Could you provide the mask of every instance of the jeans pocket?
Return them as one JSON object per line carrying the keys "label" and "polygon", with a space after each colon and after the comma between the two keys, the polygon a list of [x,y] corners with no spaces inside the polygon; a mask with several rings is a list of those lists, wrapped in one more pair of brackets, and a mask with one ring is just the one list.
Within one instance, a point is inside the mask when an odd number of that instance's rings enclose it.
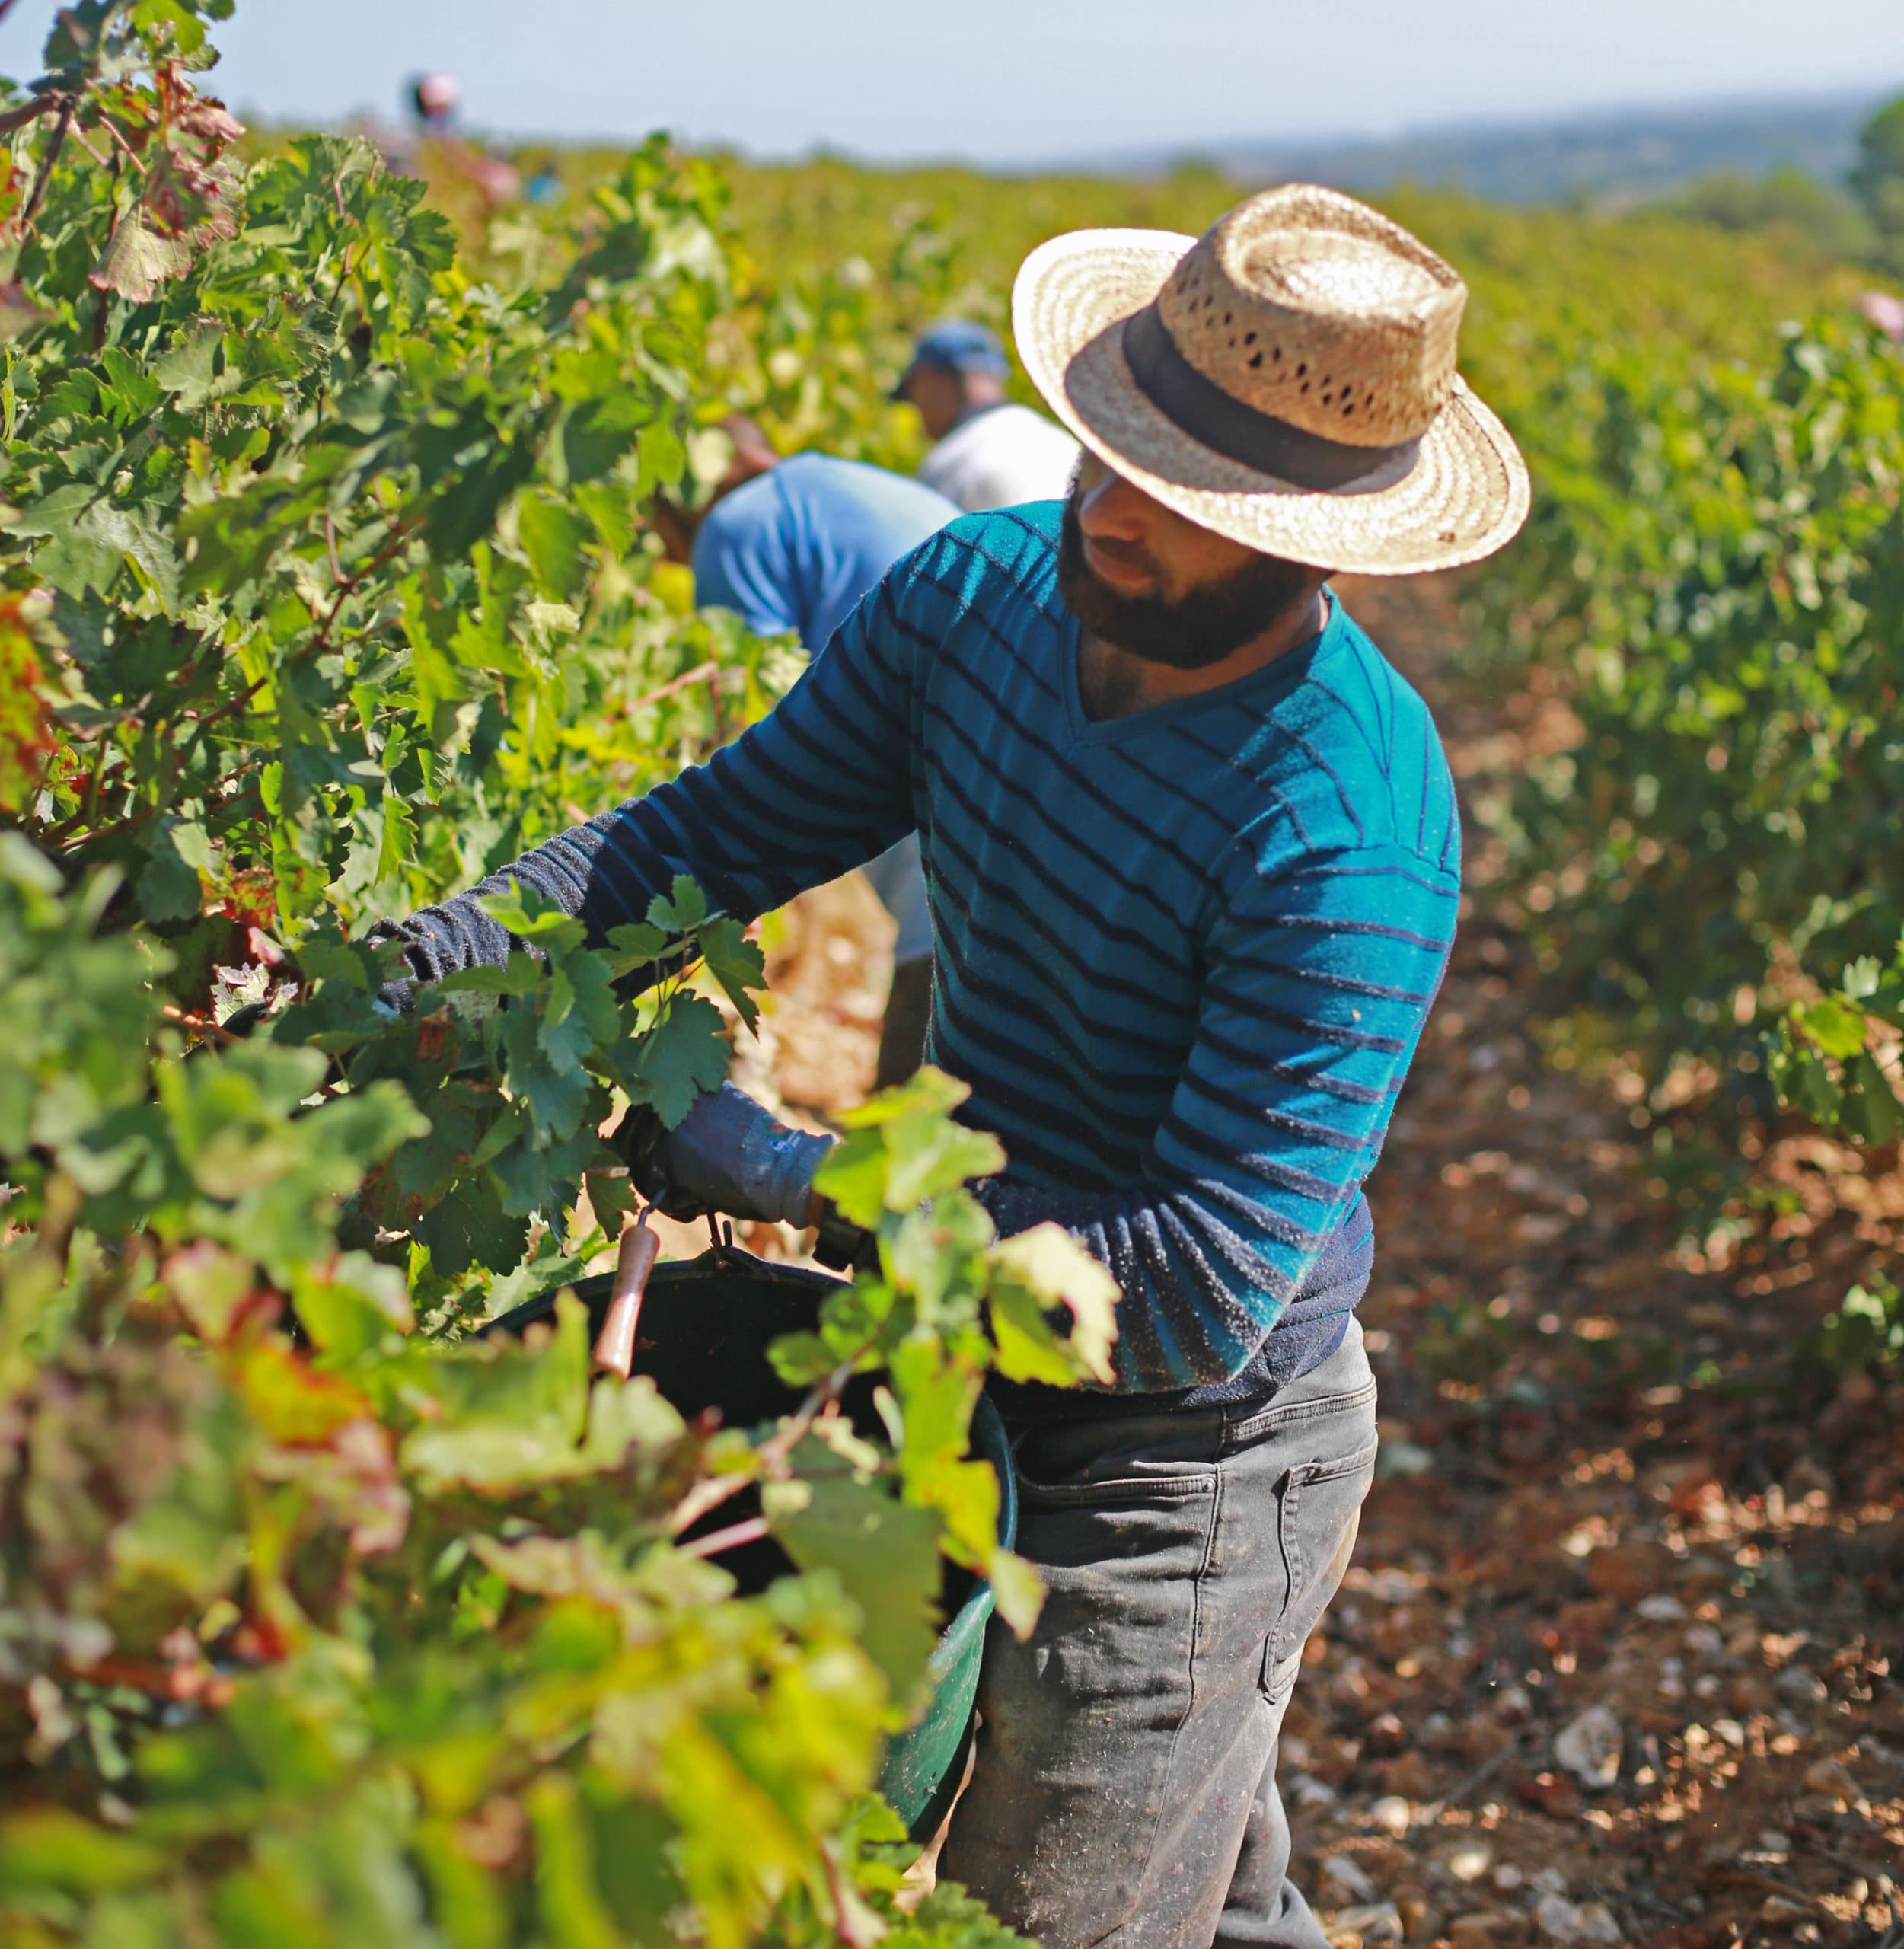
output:
{"label": "jeans pocket", "polygon": [[1316,1628],[1346,1574],[1358,1532],[1360,1507],[1373,1480],[1377,1446],[1371,1441],[1346,1456],[1301,1464],[1287,1471],[1278,1486],[1277,1534],[1288,1593],[1282,1616],[1265,1644],[1261,1687],[1273,1703],[1293,1686],[1304,1644]]}
{"label": "jeans pocket", "polygon": [[1123,1502],[1166,1503],[1213,1492],[1217,1477],[1215,1418],[1154,1418],[1142,1427],[1099,1431],[1087,1424],[1041,1429],[1022,1437],[1014,1448],[1013,1463],[1021,1497],[1028,1504],[1057,1507],[1108,1507]]}
{"label": "jeans pocket", "polygon": [[1112,1508],[1122,1505],[1162,1505],[1214,1494],[1218,1472],[1215,1464],[1180,1463],[1150,1466],[1129,1466],[1114,1475],[1083,1472],[1054,1480],[1044,1480],[1017,1469],[1017,1483],[1021,1503],[1035,1507]]}
{"label": "jeans pocket", "polygon": [[1272,1637],[1265,1654],[1261,1686],[1266,1702],[1273,1708],[1280,1708],[1292,1693],[1303,1664],[1300,1649],[1286,1657],[1276,1656],[1276,1640]]}

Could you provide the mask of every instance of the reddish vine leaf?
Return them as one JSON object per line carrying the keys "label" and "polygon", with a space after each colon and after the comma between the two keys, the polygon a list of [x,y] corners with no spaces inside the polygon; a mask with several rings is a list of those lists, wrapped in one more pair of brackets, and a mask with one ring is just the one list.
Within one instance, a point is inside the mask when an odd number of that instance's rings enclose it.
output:
{"label": "reddish vine leaf", "polygon": [[135,205],[116,228],[89,277],[93,285],[138,304],[150,301],[163,282],[183,276],[190,269],[194,254],[190,244],[183,237],[166,235],[148,225],[141,206]]}
{"label": "reddish vine leaf", "polygon": [[213,243],[238,234],[237,205],[241,176],[225,152],[245,130],[218,101],[196,94],[177,63],[165,63],[154,71],[158,120],[145,141],[151,157],[136,203],[123,214],[90,276],[92,284],[138,304],[150,301],[162,283],[184,276],[199,255]]}

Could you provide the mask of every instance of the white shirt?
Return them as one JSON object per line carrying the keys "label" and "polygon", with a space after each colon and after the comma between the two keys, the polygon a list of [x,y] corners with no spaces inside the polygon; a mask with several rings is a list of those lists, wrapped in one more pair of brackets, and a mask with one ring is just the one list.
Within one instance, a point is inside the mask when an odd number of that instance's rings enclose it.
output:
{"label": "white shirt", "polygon": [[1076,442],[1052,422],[1024,404],[1006,403],[981,410],[958,424],[930,450],[918,468],[918,478],[970,513],[1029,502],[1064,499],[1080,451]]}

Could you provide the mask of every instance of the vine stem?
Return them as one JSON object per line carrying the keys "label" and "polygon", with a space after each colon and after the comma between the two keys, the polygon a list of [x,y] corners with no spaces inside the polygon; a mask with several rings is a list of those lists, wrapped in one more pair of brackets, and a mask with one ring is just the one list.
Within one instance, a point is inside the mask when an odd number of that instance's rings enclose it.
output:
{"label": "vine stem", "polygon": [[834,1926],[837,1941],[846,1949],[870,1949],[885,1935],[885,1925],[867,1911],[853,1892],[840,1860],[837,1844],[829,1839],[821,1844],[828,1887],[834,1910]]}
{"label": "vine stem", "polygon": [[223,1045],[231,1045],[244,1040],[209,1017],[193,1014],[171,1003],[162,1006],[161,1013],[164,1019],[184,1027]]}
{"label": "vine stem", "polygon": [[107,114],[102,114],[101,124],[112,137],[127,159],[131,161],[142,178],[148,174],[147,166],[132,146],[125,135]]}
{"label": "vine stem", "polygon": [[69,132],[71,139],[78,143],[101,168],[108,167],[108,157],[92,147],[81,129],[76,125],[69,127]]}
{"label": "vine stem", "polygon": [[677,1536],[702,1517],[765,1476],[776,1476],[783,1471],[789,1457],[828,1404],[836,1400],[876,1336],[871,1336],[813,1387],[791,1417],[757,1452],[755,1469],[705,1478],[691,1486],[667,1519],[669,1534]]}
{"label": "vine stem", "polygon": [[[5,134],[43,116],[63,104],[68,98],[59,91],[50,91],[36,97],[0,116],[0,134]],[[0,19],[3,19],[13,0],[0,0]]]}
{"label": "vine stem", "polygon": [[769,1525],[763,1517],[745,1520],[678,1546],[681,1555],[706,1558],[754,1541],[764,1539],[770,1533]]}
{"label": "vine stem", "polygon": [[710,659],[641,697],[623,707],[623,715],[627,716],[674,695],[702,681],[719,678],[722,668],[716,661]]}
{"label": "vine stem", "polygon": [[[103,349],[108,330],[112,293],[105,284],[100,285],[93,326],[93,350],[96,356]],[[109,233],[108,249],[118,232],[122,219],[116,201],[116,188],[121,170],[119,153],[114,151],[109,170],[113,183],[113,198]],[[62,120],[60,133],[63,133],[70,115]],[[53,158],[49,155],[46,176],[49,176]],[[57,154],[57,137],[53,153]]]}
{"label": "vine stem", "polygon": [[[301,657],[318,648],[329,646],[330,633],[346,598],[370,575],[387,563],[406,544],[421,520],[419,516],[413,516],[398,525],[382,548],[371,560],[340,579],[336,595],[314,638],[298,653]],[[327,531],[330,518],[327,512]],[[333,566],[336,566],[333,552]]]}
{"label": "vine stem", "polygon": [[[23,236],[31,229],[73,119],[77,99],[69,94],[39,98],[49,107],[56,99],[60,115],[46,155],[19,219],[19,228]],[[0,119],[0,134],[46,113],[45,107],[27,104],[35,111],[30,116],[23,110]]]}

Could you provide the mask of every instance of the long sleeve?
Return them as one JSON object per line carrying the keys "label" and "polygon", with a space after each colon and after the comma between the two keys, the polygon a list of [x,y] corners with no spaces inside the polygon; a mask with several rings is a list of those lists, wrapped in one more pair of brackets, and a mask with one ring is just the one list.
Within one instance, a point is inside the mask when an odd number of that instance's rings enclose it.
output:
{"label": "long sleeve", "polygon": [[1283,876],[1248,880],[1213,931],[1194,1045],[1138,1181],[1112,1191],[1082,1191],[998,1180],[979,1191],[1003,1233],[1048,1220],[1067,1226],[1115,1272],[1121,1288],[1119,1386],[1150,1392],[1223,1382],[1250,1360],[1355,1207],[1446,965],[1459,899],[1456,875],[1402,847],[1386,846],[1306,858]]}
{"label": "long sleeve", "polygon": [[406,943],[406,960],[420,980],[507,959],[513,938],[476,904],[480,896],[506,891],[512,881],[544,895],[585,923],[592,944],[602,943],[615,927],[643,920],[651,901],[685,873],[719,909],[743,921],[870,860],[913,829],[911,688],[916,636],[900,628],[898,606],[911,566],[902,561],[848,617],[827,649],[770,714],[700,767],[547,841],[464,893],[386,930]]}

